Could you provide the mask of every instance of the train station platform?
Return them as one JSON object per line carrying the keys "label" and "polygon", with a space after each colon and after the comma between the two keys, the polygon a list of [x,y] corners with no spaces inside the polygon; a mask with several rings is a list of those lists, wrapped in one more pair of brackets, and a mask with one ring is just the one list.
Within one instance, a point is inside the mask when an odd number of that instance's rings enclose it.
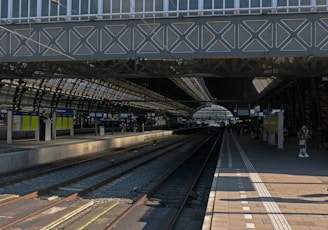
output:
{"label": "train station platform", "polygon": [[87,154],[95,153],[110,149],[122,148],[153,141],[153,140],[173,135],[173,130],[153,130],[155,131],[135,132],[111,132],[104,135],[86,134],[81,134],[72,136],[58,136],[55,140],[43,141],[37,141],[33,139],[14,139],[12,144],[7,144],[7,140],[0,140],[0,174],[37,165],[44,164],[68,158],[81,156]]}
{"label": "train station platform", "polygon": [[278,150],[276,146],[272,146],[264,143],[259,139],[253,139],[249,136],[239,136],[225,133],[220,155],[213,181],[202,229],[207,230],[212,230],[216,229],[225,230],[257,229],[266,230],[287,230],[292,229],[303,230],[319,230],[328,229],[328,194],[327,190],[328,184],[328,150],[319,149],[310,142],[308,150],[310,158],[299,158],[297,140],[292,140],[284,144],[284,150]]}

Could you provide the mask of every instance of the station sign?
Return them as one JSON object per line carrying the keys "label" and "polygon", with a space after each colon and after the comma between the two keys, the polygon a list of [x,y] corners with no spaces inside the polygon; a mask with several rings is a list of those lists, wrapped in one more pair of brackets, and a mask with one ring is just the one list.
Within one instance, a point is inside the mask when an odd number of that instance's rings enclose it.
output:
{"label": "station sign", "polygon": [[13,131],[34,131],[39,129],[39,113],[37,112],[23,112],[13,111]]}
{"label": "station sign", "polygon": [[65,130],[72,129],[73,127],[73,122],[74,110],[68,109],[57,109],[55,110],[56,114],[56,130]]}
{"label": "station sign", "polygon": [[104,117],[104,113],[102,112],[90,112],[89,115],[90,117],[103,118]]}
{"label": "station sign", "polygon": [[20,116],[25,115],[33,116],[37,116],[40,114],[37,112],[23,112],[13,111],[13,113],[11,114],[16,115],[22,115]]}
{"label": "station sign", "polygon": [[237,111],[237,115],[240,116],[249,116],[250,114],[250,110],[248,108],[242,109],[244,108],[238,108]]}
{"label": "station sign", "polygon": [[70,109],[57,109],[55,110],[56,114],[64,116],[64,115],[67,116],[73,116],[74,114],[74,110]]}

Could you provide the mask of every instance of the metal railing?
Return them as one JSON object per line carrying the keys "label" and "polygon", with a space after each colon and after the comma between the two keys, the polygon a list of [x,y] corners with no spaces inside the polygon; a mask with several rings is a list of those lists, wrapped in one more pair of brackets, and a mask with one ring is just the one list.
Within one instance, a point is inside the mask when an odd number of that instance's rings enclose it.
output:
{"label": "metal railing", "polygon": [[234,8],[214,9],[180,10],[156,11],[152,11],[136,12],[132,10],[131,12],[106,13],[86,14],[56,15],[36,16],[3,17],[0,18],[0,24],[32,23],[49,23],[54,22],[77,21],[85,21],[108,20],[142,19],[172,18],[191,17],[197,17],[202,16],[206,17],[213,16],[221,16],[244,15],[256,15],[279,14],[304,13],[317,13],[328,12],[328,3],[325,5],[317,5],[291,6],[261,7],[244,7]]}

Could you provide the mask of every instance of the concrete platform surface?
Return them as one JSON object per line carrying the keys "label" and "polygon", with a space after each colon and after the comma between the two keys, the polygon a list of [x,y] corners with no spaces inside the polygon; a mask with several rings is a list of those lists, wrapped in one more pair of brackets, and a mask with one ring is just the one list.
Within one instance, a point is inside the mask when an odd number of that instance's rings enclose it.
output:
{"label": "concrete platform surface", "polygon": [[328,185],[328,150],[322,150],[310,144],[308,150],[310,158],[298,158],[298,148],[296,140],[284,144],[284,150],[278,150],[276,146],[270,146],[257,139],[253,139],[249,136],[239,136],[226,133],[223,142],[216,172],[214,176],[206,213],[202,230],[239,230],[243,229],[280,230],[324,230],[328,230],[328,194],[327,189]]}
{"label": "concrete platform surface", "polygon": [[174,131],[166,130],[156,130],[158,131],[136,132],[127,132],[121,133],[121,132],[106,134],[101,136],[93,134],[93,135],[77,135],[73,137],[67,136],[63,136],[59,137],[55,140],[45,141],[38,141],[31,139],[23,139],[13,140],[13,144],[7,144],[5,140],[0,141],[0,173],[3,173],[29,167],[40,164],[44,164],[67,158],[75,157],[87,154],[99,152],[108,149],[127,147],[160,138],[172,135]]}

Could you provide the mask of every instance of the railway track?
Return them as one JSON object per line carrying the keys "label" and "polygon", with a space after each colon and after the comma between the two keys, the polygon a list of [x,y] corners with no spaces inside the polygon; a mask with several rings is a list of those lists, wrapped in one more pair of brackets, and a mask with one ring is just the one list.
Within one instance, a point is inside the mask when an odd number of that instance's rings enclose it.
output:
{"label": "railway track", "polygon": [[[92,198],[97,196],[97,189],[110,185],[115,184],[117,180],[123,180],[138,169],[158,161],[176,161],[176,156],[165,157],[188,143],[190,143],[191,139],[181,140],[174,144],[170,143],[169,146],[157,146],[155,151],[149,152],[127,159],[116,162],[106,162],[99,167],[81,174],[81,170],[76,174],[56,183],[52,182],[40,187],[32,192],[27,189],[24,194],[16,197],[11,195],[0,197],[0,213],[4,213],[4,217],[0,217],[0,229],[12,229],[16,228],[29,229],[27,226],[33,226],[39,229],[53,229],[64,228],[70,229],[70,227],[76,225],[76,219],[79,216],[92,216],[82,223],[88,226],[96,223],[99,218],[103,218],[111,211],[117,214],[106,218],[107,223],[115,222],[114,218],[129,209],[141,195],[132,188],[133,196],[123,198],[124,202],[116,200],[107,195],[105,200]],[[23,184],[34,183],[37,178],[44,180],[48,179],[50,175],[45,173],[48,177],[36,177],[34,174],[30,179],[12,180],[12,182],[7,181],[2,190],[6,191],[7,187],[19,187]],[[50,176],[54,173],[67,173],[66,169],[61,169],[55,172],[51,171]],[[25,210],[18,210],[21,206],[26,207],[32,206],[32,208]],[[80,198],[92,193],[96,194],[86,199]],[[181,151],[180,156],[182,159],[185,154],[185,150]]]}
{"label": "railway track", "polygon": [[[179,218],[190,198],[194,196],[194,190],[197,183],[209,160],[216,150],[217,154],[218,147],[221,145],[222,133],[218,135],[214,135],[208,138],[183,161],[182,161],[163,176],[153,188],[147,193],[143,194],[143,196],[137,200],[134,204],[119,215],[116,220],[109,224],[106,229],[123,229],[130,228],[137,223],[133,223],[133,217],[128,215],[143,205],[153,206],[157,207],[148,212],[147,219],[156,219],[159,221],[148,221],[153,224],[148,224],[146,229],[166,229],[164,230],[176,229]],[[128,224],[119,224],[125,220],[127,220]]]}
{"label": "railway track", "polygon": [[[128,148],[121,149],[117,150],[109,150],[94,154],[90,154],[83,156],[63,160],[50,163],[51,164],[40,165],[32,167],[11,172],[4,173],[0,174],[0,188],[9,185],[28,180],[34,178],[49,174],[60,170],[67,169],[77,166],[79,167],[83,164],[90,164],[91,162],[104,161],[111,161],[115,158],[116,161],[120,161],[125,159],[129,159],[130,157],[135,155],[135,152],[147,147],[153,143],[151,140],[142,144]],[[169,141],[169,137],[162,140],[163,143]]]}

